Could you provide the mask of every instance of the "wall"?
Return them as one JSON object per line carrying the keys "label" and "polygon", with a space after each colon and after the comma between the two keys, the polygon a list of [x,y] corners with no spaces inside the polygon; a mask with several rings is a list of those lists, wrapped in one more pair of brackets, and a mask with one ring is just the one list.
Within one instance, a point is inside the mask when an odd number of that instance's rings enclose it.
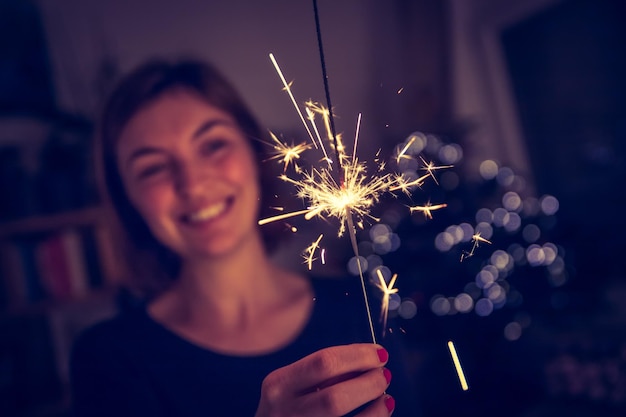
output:
{"label": "wall", "polygon": [[499,38],[501,31],[505,28],[540,10],[547,8],[562,0],[528,0],[517,2],[505,2],[497,0],[447,0],[447,6],[449,11],[451,75],[452,93],[451,101],[452,118],[468,126],[470,130],[466,138],[467,164],[470,168],[469,174],[477,176],[477,168],[484,159],[490,158],[510,167],[523,176],[532,184],[533,177],[519,120]]}
{"label": "wall", "polygon": [[[241,90],[255,112],[268,127],[284,132],[304,133],[288,98],[281,90],[282,85],[268,57],[270,51],[275,54],[288,80],[294,80],[294,91],[300,103],[308,99],[325,102],[312,2],[273,0],[260,2],[241,0],[214,2],[186,0],[171,1],[111,0],[38,0],[47,34],[56,83],[59,105],[67,110],[95,114],[101,99],[102,84],[108,84],[105,68],[112,66],[118,74],[125,72],[146,58],[156,55],[189,54],[214,61]],[[411,62],[406,55],[419,51],[419,44],[441,45],[438,32],[422,33],[414,30],[410,45],[399,37],[406,34],[406,24],[420,28],[442,20],[437,2],[427,1],[405,8],[415,2],[398,1],[348,0],[339,2],[321,0],[319,9],[332,101],[338,115],[338,129],[349,137],[353,136],[357,113],[363,112],[363,132],[371,137],[363,145],[364,151],[372,141],[379,142],[383,134],[402,140],[415,126],[414,116],[401,109],[407,105],[398,96],[397,91],[404,86],[407,97],[414,96],[411,87],[423,90],[430,85],[440,84],[442,71],[432,70],[441,65],[441,54],[420,57],[419,66],[428,69],[411,80],[402,66]],[[393,133],[387,135],[391,124]]]}

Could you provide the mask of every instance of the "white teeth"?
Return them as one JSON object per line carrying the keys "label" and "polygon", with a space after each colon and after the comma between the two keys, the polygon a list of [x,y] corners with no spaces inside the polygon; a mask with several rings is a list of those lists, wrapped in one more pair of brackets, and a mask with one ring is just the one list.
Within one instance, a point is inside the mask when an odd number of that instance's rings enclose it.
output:
{"label": "white teeth", "polygon": [[225,210],[226,206],[226,202],[220,202],[222,203],[215,204],[195,212],[188,215],[188,219],[193,222],[196,221],[204,221],[209,220],[221,214]]}

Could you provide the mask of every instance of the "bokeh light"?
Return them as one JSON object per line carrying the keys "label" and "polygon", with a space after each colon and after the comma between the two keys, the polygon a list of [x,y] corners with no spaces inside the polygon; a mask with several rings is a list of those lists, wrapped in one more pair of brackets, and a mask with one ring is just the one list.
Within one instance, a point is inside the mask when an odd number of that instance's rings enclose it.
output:
{"label": "bokeh light", "polygon": [[440,161],[444,164],[455,164],[461,160],[463,155],[462,148],[457,144],[448,144],[443,146],[439,149],[438,156]]}
{"label": "bokeh light", "polygon": [[443,316],[448,314],[450,310],[450,303],[447,298],[440,295],[435,295],[432,299],[430,305],[431,310],[434,314],[439,316]]}
{"label": "bokeh light", "polygon": [[493,312],[493,302],[490,300],[486,298],[481,298],[476,302],[475,306],[475,310],[476,314],[482,317],[485,317],[489,315]]}
{"label": "bokeh light", "polygon": [[359,275],[359,266],[357,262],[361,261],[360,262],[362,270],[364,271],[368,269],[368,264],[367,259],[361,256],[357,257],[355,256],[349,259],[348,263],[347,268],[350,273],[354,275]]}
{"label": "bokeh light", "polygon": [[544,214],[548,216],[554,215],[558,211],[559,207],[559,201],[554,196],[546,195],[541,198],[540,203],[541,209]]}
{"label": "bokeh light", "polygon": [[408,298],[402,300],[398,310],[398,314],[403,318],[408,320],[414,318],[417,312],[417,306],[413,300]]}
{"label": "bokeh light", "polygon": [[527,243],[531,243],[535,242],[539,239],[541,235],[541,231],[539,227],[537,225],[533,224],[529,224],[524,227],[522,231],[522,235],[524,239]]}
{"label": "bokeh light", "polygon": [[497,183],[504,187],[507,187],[512,185],[515,179],[515,175],[512,169],[508,167],[503,167],[498,170],[498,172],[496,176]]}
{"label": "bokeh light", "polygon": [[521,337],[522,333],[522,326],[517,322],[510,322],[505,326],[504,331],[504,336],[506,340],[513,341],[517,340]]}
{"label": "bokeh light", "polygon": [[480,164],[479,168],[479,172],[483,179],[488,180],[494,179],[497,176],[499,168],[497,163],[492,160],[485,160]]}
{"label": "bokeh light", "polygon": [[466,293],[461,293],[455,297],[454,301],[454,305],[457,310],[462,313],[466,313],[472,310],[474,305],[474,301],[470,295]]}
{"label": "bokeh light", "polygon": [[517,192],[509,191],[504,194],[502,198],[502,204],[505,209],[509,211],[514,211],[516,212],[522,209],[522,200]]}

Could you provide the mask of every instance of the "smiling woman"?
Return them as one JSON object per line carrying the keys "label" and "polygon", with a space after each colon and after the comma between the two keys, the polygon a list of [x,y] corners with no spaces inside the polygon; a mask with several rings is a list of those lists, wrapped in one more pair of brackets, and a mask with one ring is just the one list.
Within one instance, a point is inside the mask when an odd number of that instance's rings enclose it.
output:
{"label": "smiling woman", "polygon": [[129,198],[156,238],[181,258],[224,255],[240,244],[254,244],[258,233],[254,224],[257,217],[259,194],[255,160],[249,141],[230,115],[207,103],[194,93],[181,89],[166,93],[160,100],[151,103],[144,108],[130,121],[122,132],[118,149],[118,165]]}
{"label": "smiling woman", "polygon": [[[263,194],[261,200],[266,201],[273,195],[271,173],[261,169],[259,162],[265,158],[262,130],[235,90],[213,67],[195,62],[182,62],[172,65],[163,61],[154,61],[144,65],[122,81],[111,97],[105,111],[102,122],[99,160],[106,190],[117,212],[121,225],[120,231],[129,247],[124,252],[128,256],[134,282],[139,289],[154,294],[159,292],[178,276],[181,257],[161,242],[150,227],[150,219],[132,199],[134,194],[142,190],[154,198],[167,198],[155,185],[165,183],[156,181],[170,175],[171,187],[188,187],[185,181],[196,181],[195,175],[205,175],[197,167],[216,170],[216,163],[203,163],[201,158],[226,154],[220,148],[227,148],[234,137],[241,135],[240,142],[253,153],[249,167],[255,167],[260,174],[249,178],[250,186],[259,186]],[[276,245],[278,235],[275,228],[262,230],[266,247],[271,248]],[[197,195],[194,202],[186,202],[188,211],[193,205],[208,204]],[[157,210],[149,200],[142,200],[146,209]],[[269,206],[255,202],[250,209]]]}
{"label": "smiling woman", "polygon": [[[117,216],[133,277],[145,298],[137,308],[87,330],[76,342],[72,362],[72,383],[75,415],[80,416],[292,416],[388,416],[395,409],[395,397],[400,399],[395,415],[416,415],[400,356],[394,347],[368,343],[369,334],[359,281],[314,279],[284,269],[271,262],[266,249],[277,241],[257,226],[267,193],[272,193],[261,163],[264,159],[262,131],[235,91],[215,69],[201,62],[170,63],[161,61],[145,64],[122,81],[106,106],[100,133],[100,161],[105,188]],[[393,367],[395,386],[389,387]]]}

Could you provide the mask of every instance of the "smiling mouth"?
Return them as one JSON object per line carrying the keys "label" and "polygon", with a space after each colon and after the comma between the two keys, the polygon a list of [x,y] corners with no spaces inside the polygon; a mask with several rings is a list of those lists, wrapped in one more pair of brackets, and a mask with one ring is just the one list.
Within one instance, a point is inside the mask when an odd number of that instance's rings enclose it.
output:
{"label": "smiling mouth", "polygon": [[224,213],[232,203],[232,199],[227,199],[215,204],[205,207],[201,209],[185,215],[183,218],[184,222],[192,224],[195,223],[206,222],[214,219],[218,217]]}

